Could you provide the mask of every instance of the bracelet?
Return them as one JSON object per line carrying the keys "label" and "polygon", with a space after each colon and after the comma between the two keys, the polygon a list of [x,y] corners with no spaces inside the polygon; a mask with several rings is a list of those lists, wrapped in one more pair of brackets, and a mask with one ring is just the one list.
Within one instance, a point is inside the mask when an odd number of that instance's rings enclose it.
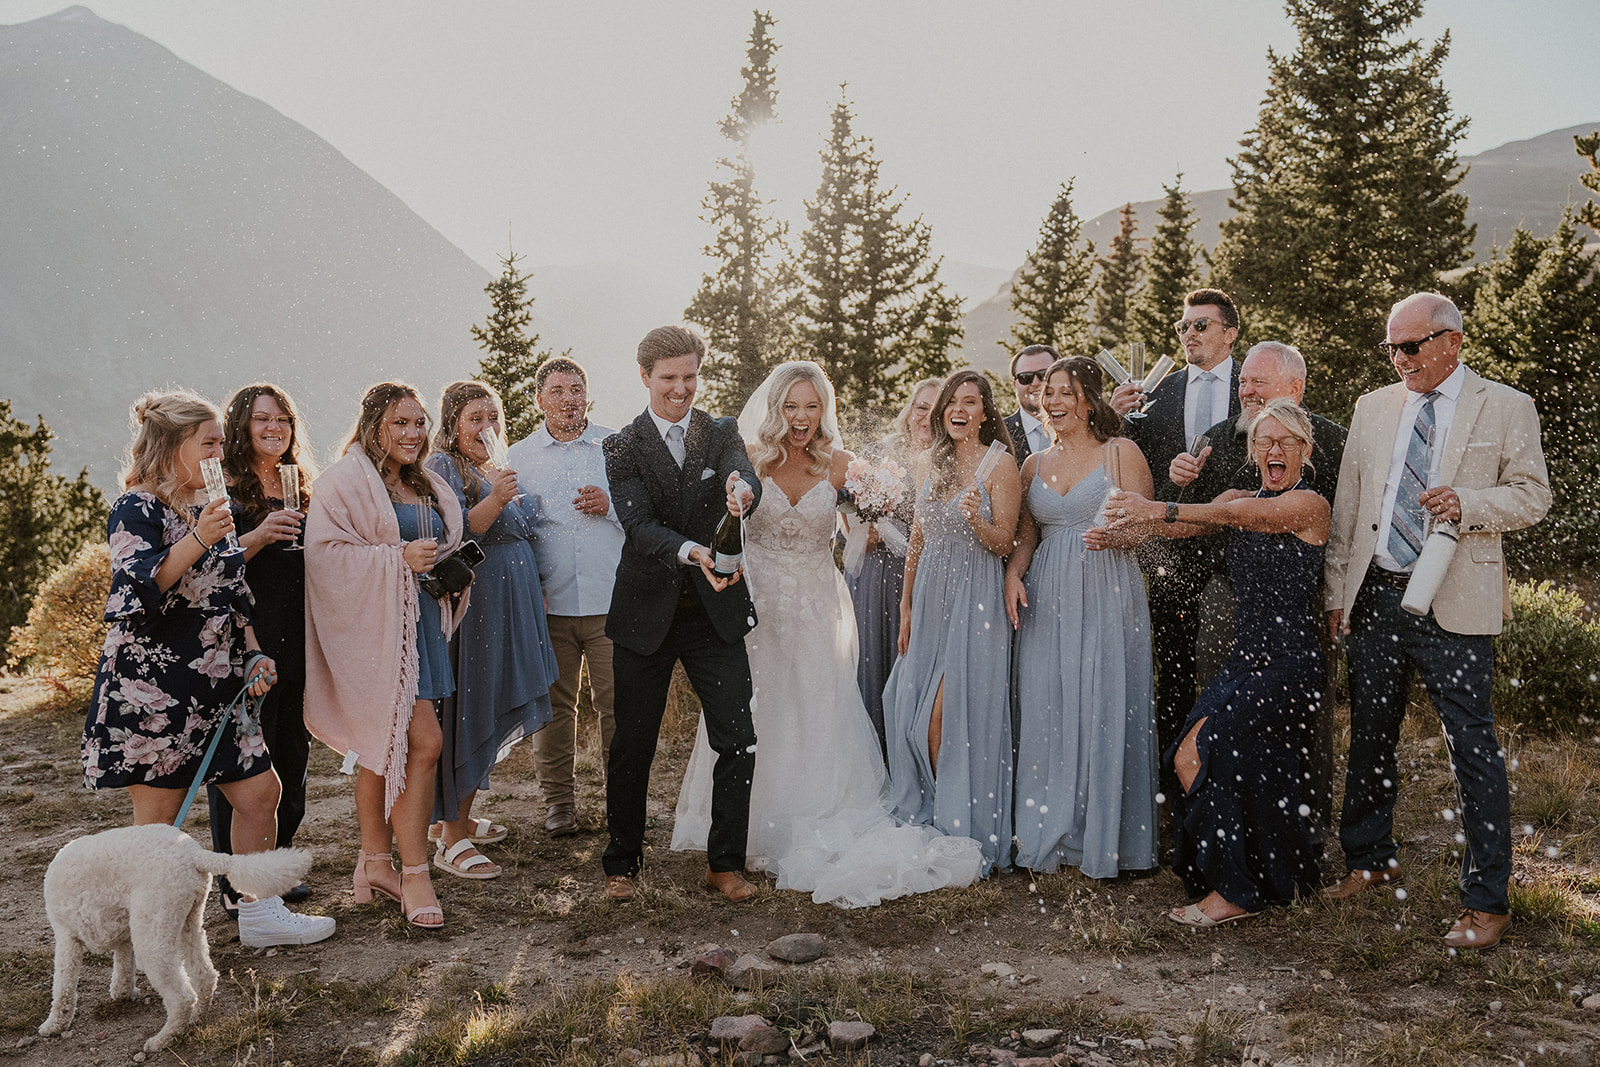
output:
{"label": "bracelet", "polygon": [[197,529],[191,529],[191,533],[197,543],[199,543],[204,551],[209,551],[210,546],[206,545],[200,537],[199,537]]}

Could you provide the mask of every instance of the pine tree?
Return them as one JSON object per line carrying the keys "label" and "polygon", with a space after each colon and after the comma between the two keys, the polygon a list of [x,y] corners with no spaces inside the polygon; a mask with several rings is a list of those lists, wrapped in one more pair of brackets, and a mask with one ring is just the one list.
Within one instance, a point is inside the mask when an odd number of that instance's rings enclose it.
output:
{"label": "pine tree", "polygon": [[1497,251],[1481,270],[1473,310],[1466,327],[1468,359],[1481,374],[1504,381],[1531,395],[1538,407],[1554,497],[1552,512],[1541,524],[1512,537],[1519,562],[1580,564],[1600,556],[1600,442],[1594,431],[1600,423],[1600,382],[1593,373],[1600,323],[1600,253],[1588,251],[1576,221],[1577,211],[1569,207],[1554,235],[1538,239],[1519,226],[1506,249]]}
{"label": "pine tree", "polygon": [[1129,336],[1131,308],[1143,273],[1143,256],[1138,247],[1136,212],[1130,202],[1121,210],[1119,234],[1112,238],[1107,256],[1095,259],[1099,274],[1096,289],[1094,323],[1097,334],[1097,343],[1103,347],[1114,348],[1137,338]]}
{"label": "pine tree", "polygon": [[0,400],[0,663],[4,663],[11,628],[24,622],[34,593],[55,568],[66,562],[86,541],[104,537],[108,510],[103,494],[90,482],[86,468],[73,479],[50,472],[51,443],[55,435],[41,417],[34,427],[14,417],[10,400]]}
{"label": "pine tree", "polygon": [[703,254],[719,262],[715,272],[707,274],[683,314],[705,330],[710,355],[701,371],[708,407],[735,414],[772,367],[786,358],[791,344],[789,313],[796,281],[786,245],[787,226],[774,218],[770,204],[757,195],[750,139],[762,126],[775,121],[777,90],[772,58],[778,47],[767,33],[776,20],[758,10],[749,40],[743,88],[718,126],[723,136],[736,147],[733,154],[716,161],[723,178],[709,183],[701,217],[716,230]]}
{"label": "pine tree", "polygon": [[825,367],[844,406],[886,409],[900,398],[903,383],[948,373],[952,366],[950,350],[961,334],[959,298],[947,290],[937,274],[942,261],[931,252],[931,228],[919,217],[905,222],[898,217],[906,201],[894,187],[884,185],[872,141],[852,131],[853,113],[843,100],[832,111],[830,135],[822,153],[822,176],[815,199],[805,204],[808,224],[801,241],[800,341],[805,355]]}
{"label": "pine tree", "polygon": [[1311,362],[1307,393],[1311,406],[1336,418],[1349,414],[1357,395],[1393,380],[1387,363],[1373,354],[1393,302],[1412,292],[1438,287],[1440,274],[1466,262],[1475,229],[1465,223],[1466,199],[1457,189],[1463,175],[1455,148],[1467,123],[1452,116],[1439,71],[1449,52],[1449,34],[1428,46],[1402,36],[1421,11],[1422,0],[1287,0],[1286,8],[1300,36],[1295,53],[1287,58],[1269,50],[1270,83],[1255,129],[1245,137],[1233,165],[1234,217],[1224,222],[1215,260],[1217,280],[1239,304],[1249,340],[1270,337],[1298,344]]}
{"label": "pine tree", "polygon": [[[1580,181],[1596,198],[1600,198],[1600,131],[1594,131],[1590,135],[1574,138],[1577,153],[1588,163],[1589,169],[1580,175]],[[1578,212],[1577,219],[1600,236],[1600,199],[1592,199],[1581,206]]]}
{"label": "pine tree", "polygon": [[1012,289],[1010,305],[1017,318],[1011,329],[1012,343],[1004,347],[1018,348],[1032,344],[1050,344],[1064,356],[1092,354],[1094,346],[1089,311],[1095,257],[1093,243],[1082,239],[1082,222],[1076,214],[1071,199],[1074,181],[1069,181],[1062,187],[1040,226],[1038,243],[1029,254]]}
{"label": "pine tree", "polygon": [[539,334],[527,334],[534,298],[527,295],[528,276],[517,266],[521,256],[511,249],[502,257],[503,273],[484,288],[491,300],[492,310],[485,324],[471,326],[471,335],[487,353],[479,362],[477,379],[495,388],[500,395],[504,409],[506,441],[515,442],[526,437],[541,425],[543,418],[534,401],[534,380],[538,365],[553,354],[550,350],[538,351]]}
{"label": "pine tree", "polygon": [[1199,265],[1203,248],[1193,237],[1197,216],[1186,193],[1181,188],[1182,174],[1178,173],[1171,185],[1163,185],[1165,196],[1158,214],[1159,220],[1145,260],[1146,279],[1129,314],[1128,340],[1147,344],[1147,360],[1152,363],[1162,355],[1178,360],[1179,346],[1170,325],[1182,315],[1183,298],[1200,284]]}

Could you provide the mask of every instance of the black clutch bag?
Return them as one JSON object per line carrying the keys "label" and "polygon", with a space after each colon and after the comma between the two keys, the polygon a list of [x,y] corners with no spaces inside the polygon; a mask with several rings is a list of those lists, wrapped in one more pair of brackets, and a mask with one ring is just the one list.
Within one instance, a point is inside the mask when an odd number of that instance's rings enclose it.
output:
{"label": "black clutch bag", "polygon": [[468,588],[474,577],[473,567],[484,560],[483,550],[475,541],[466,540],[449,556],[436,562],[429,572],[418,575],[418,582],[421,589],[436,600],[452,595],[458,594]]}

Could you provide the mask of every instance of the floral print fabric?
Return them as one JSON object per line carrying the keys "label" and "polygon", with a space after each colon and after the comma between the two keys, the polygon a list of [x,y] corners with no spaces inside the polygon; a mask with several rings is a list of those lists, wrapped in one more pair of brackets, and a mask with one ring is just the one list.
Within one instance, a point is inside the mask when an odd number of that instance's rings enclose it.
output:
{"label": "floral print fabric", "polygon": [[[171,547],[191,534],[191,523],[148,492],[131,490],[114,502],[107,525],[113,578],[104,616],[111,625],[103,648],[83,739],[84,784],[92,789],[139,784],[162,788],[188,788],[224,711],[243,685],[244,633],[252,605],[242,553],[224,557],[214,546],[162,594],[154,579]],[[260,730],[245,733],[234,718],[207,771],[207,782],[239,781],[271,768]]]}

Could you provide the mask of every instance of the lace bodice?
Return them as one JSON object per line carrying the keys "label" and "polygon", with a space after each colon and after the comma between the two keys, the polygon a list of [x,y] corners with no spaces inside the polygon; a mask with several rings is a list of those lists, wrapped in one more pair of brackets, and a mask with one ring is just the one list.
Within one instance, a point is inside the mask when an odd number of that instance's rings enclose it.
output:
{"label": "lace bodice", "polygon": [[826,477],[802,495],[798,503],[791,505],[783,490],[769,477],[763,477],[763,502],[746,521],[744,533],[748,542],[766,551],[801,554],[817,553],[831,556],[836,512],[835,506],[836,492]]}

